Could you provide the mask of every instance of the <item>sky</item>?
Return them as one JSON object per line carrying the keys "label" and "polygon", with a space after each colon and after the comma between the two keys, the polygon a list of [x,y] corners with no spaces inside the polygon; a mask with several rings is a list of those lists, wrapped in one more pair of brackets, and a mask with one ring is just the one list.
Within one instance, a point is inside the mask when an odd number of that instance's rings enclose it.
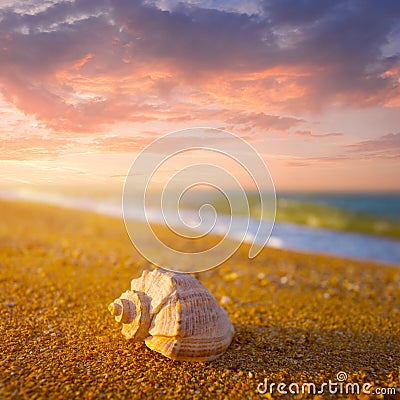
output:
{"label": "sky", "polygon": [[31,187],[58,185],[121,185],[136,155],[154,140],[172,131],[200,126],[223,129],[238,135],[250,143],[267,163],[277,191],[400,191],[400,2],[394,0],[368,1],[315,0],[245,1],[228,0],[184,1],[162,0],[156,1],[122,0],[30,1],[0,0],[0,187]]}

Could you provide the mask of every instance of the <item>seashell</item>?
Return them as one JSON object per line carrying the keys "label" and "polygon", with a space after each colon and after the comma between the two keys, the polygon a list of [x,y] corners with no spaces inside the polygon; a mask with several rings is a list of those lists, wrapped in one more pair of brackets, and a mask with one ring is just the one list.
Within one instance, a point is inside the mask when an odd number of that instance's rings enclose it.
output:
{"label": "seashell", "polygon": [[144,341],[149,348],[158,352],[169,358],[176,360],[203,361],[211,361],[222,355],[231,343],[234,333],[234,329],[225,310],[218,303],[211,293],[195,278],[188,274],[169,271],[158,268],[151,271],[144,271],[141,277],[131,280],[131,290],[126,291],[108,307],[115,320],[122,323],[122,333],[126,339],[132,339],[136,341]]}

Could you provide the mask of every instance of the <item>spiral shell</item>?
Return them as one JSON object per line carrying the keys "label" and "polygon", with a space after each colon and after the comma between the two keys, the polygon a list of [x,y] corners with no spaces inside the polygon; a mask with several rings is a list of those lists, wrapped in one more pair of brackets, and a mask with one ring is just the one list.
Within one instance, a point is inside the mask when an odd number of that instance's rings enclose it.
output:
{"label": "spiral shell", "polygon": [[141,277],[131,280],[131,290],[126,291],[117,299],[109,305],[108,309],[118,322],[122,322],[122,334],[128,339],[132,339],[136,341],[144,341],[149,348],[161,353],[165,356],[174,360],[207,361],[213,360],[222,355],[231,343],[234,333],[234,329],[225,311],[207,289],[195,278],[187,274],[168,271],[159,268],[151,271],[144,271]]}

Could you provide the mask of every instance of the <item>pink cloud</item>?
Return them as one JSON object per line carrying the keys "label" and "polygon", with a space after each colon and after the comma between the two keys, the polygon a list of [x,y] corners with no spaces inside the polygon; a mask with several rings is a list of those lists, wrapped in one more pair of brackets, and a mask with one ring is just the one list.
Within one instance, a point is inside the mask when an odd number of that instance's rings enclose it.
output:
{"label": "pink cloud", "polygon": [[291,117],[284,117],[262,113],[248,113],[242,112],[230,117],[225,120],[226,123],[231,124],[244,125],[247,129],[252,129],[268,131],[270,130],[285,131],[292,127],[298,125],[305,120]]}
{"label": "pink cloud", "polygon": [[294,157],[286,161],[286,165],[292,167],[302,167],[317,166],[315,165],[321,166],[325,166],[353,159],[342,155],[337,156],[332,156],[310,157]]}
{"label": "pink cloud", "polygon": [[98,137],[89,144],[88,145],[92,151],[107,152],[125,152],[129,153],[138,152],[155,139],[155,137],[153,137],[147,133],[146,135],[137,135],[134,137],[121,136],[103,137]]}
{"label": "pink cloud", "polygon": [[324,138],[335,137],[339,137],[343,136],[343,134],[334,132],[335,133],[329,133],[317,134],[313,133],[310,131],[297,131],[293,133],[298,136],[308,137],[315,138]]}
{"label": "pink cloud", "polygon": [[21,137],[8,137],[4,139],[0,139],[0,160],[22,160],[40,158],[52,158],[60,154],[70,146],[71,142],[68,140],[50,137],[45,138],[37,136],[27,136]]}
{"label": "pink cloud", "polygon": [[348,150],[353,153],[357,153],[359,157],[362,156],[370,158],[389,159],[398,159],[400,156],[400,133],[392,134],[394,133],[389,133],[374,139],[363,141],[347,146]]}
{"label": "pink cloud", "polygon": [[333,104],[354,107],[367,107],[395,103],[399,100],[398,83],[398,54],[383,56],[381,49],[399,26],[399,11],[392,3],[370,4],[367,8],[355,2],[350,8],[329,3],[319,6],[315,3],[306,6],[307,14],[300,10],[296,1],[288,0],[276,5],[265,3],[263,12],[253,15],[180,3],[169,11],[164,11],[149,2],[125,0],[116,2],[77,0],[73,3],[57,2],[35,14],[27,14],[7,8],[0,9],[0,35],[2,42],[0,53],[0,87],[5,98],[27,114],[33,115],[52,129],[76,132],[94,132],[118,121],[146,122],[169,117],[171,123],[187,122],[197,109],[205,107],[219,109],[233,108],[237,115],[221,121],[263,129],[284,130],[296,123],[292,117],[276,117],[262,110],[270,109],[289,114],[298,110],[314,111]]}
{"label": "pink cloud", "polygon": [[389,133],[374,139],[359,142],[348,146],[352,151],[368,151],[385,150],[389,150],[400,149],[400,133],[395,134]]}
{"label": "pink cloud", "polygon": [[287,165],[296,167],[301,166],[323,165],[341,163],[344,161],[369,160],[375,159],[382,160],[395,161],[400,158],[400,133],[395,134],[389,133],[378,138],[370,140],[358,142],[354,144],[342,147],[348,152],[331,156],[311,157],[294,157],[286,162]]}

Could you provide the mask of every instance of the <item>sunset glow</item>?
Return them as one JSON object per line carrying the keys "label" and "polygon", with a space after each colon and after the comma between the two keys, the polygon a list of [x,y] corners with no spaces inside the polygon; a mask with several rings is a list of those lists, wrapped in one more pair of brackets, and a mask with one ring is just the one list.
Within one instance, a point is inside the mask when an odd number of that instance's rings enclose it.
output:
{"label": "sunset glow", "polygon": [[240,2],[233,1],[177,2],[172,0],[154,1],[98,1],[90,0],[30,2],[19,3],[0,1],[0,186],[29,187],[45,184],[68,184],[121,185],[136,154],[153,140],[172,131],[199,126],[225,129],[244,138],[261,154],[270,169],[277,190],[368,191],[400,191],[399,169],[400,145],[400,8],[397,2],[314,1],[304,2],[288,0],[277,2],[262,1]]}

